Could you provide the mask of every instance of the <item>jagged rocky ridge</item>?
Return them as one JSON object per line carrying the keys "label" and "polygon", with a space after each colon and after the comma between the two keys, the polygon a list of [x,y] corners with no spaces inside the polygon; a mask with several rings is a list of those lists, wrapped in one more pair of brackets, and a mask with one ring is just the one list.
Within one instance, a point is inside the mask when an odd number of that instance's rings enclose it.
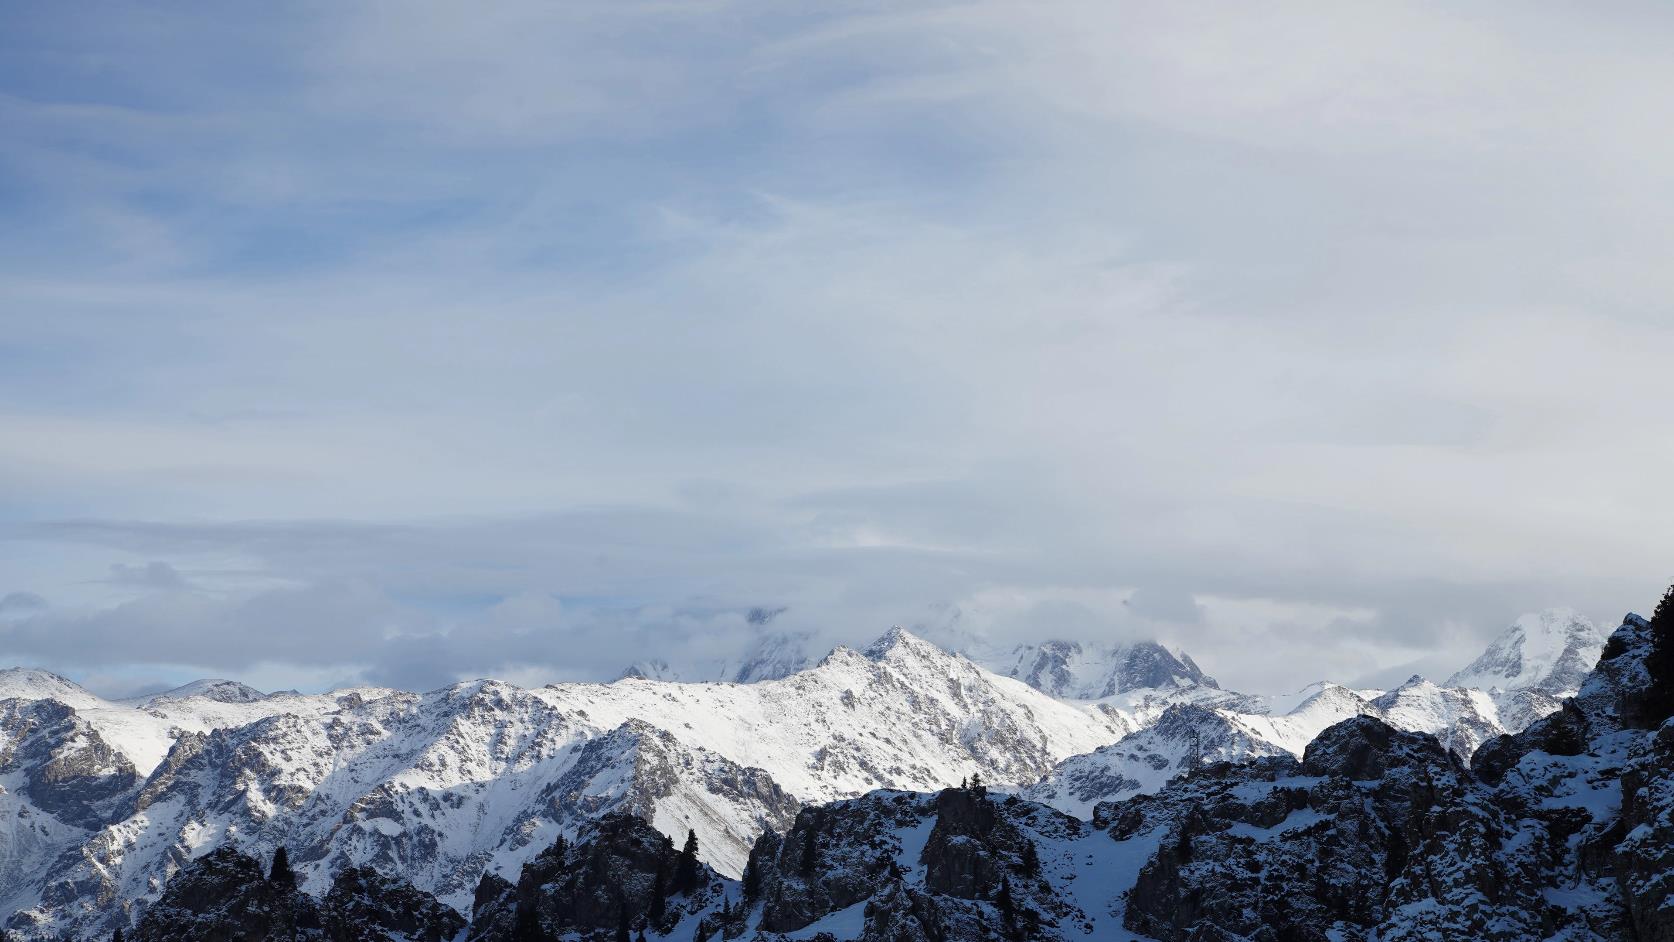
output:
{"label": "jagged rocky ridge", "polygon": [[298,890],[293,881],[263,874],[262,863],[230,846],[222,846],[194,861],[172,879],[160,899],[144,913],[130,937],[137,942],[242,942],[246,940],[283,939],[292,942],[449,942],[467,925],[463,916],[401,880],[365,867],[349,868],[338,875],[322,901]]}
{"label": "jagged rocky ridge", "polygon": [[[306,892],[325,893],[337,873],[357,865],[397,874],[464,912],[483,872],[509,877],[543,848],[613,810],[639,814],[667,835],[697,830],[710,865],[737,876],[758,834],[787,827],[799,806],[882,788],[935,789],[971,773],[1018,786],[1034,781],[1063,758],[1111,741],[1129,727],[985,670],[898,630],[862,652],[840,647],[815,667],[778,681],[755,684],[578,683],[530,690],[483,680],[421,695],[373,690],[233,703],[190,697],[119,709],[82,693],[82,707],[11,704],[20,712],[6,730],[13,753],[27,760],[0,781],[0,801],[19,853],[0,861],[10,929],[27,936],[106,931],[132,921],[184,863],[229,841],[260,857],[288,844]],[[96,771],[53,793],[56,815],[34,801],[29,783],[69,765]],[[173,738],[164,756],[150,753],[164,726]],[[53,713],[51,724],[25,721],[30,711]],[[237,722],[212,726],[227,711],[238,711]]]}
{"label": "jagged rocky ridge", "polygon": [[1161,699],[1152,690],[1124,701],[1124,714],[1138,718],[1142,727],[1125,738],[1087,754],[1071,757],[1023,795],[1084,817],[1096,803],[1154,791],[1181,772],[1209,764],[1288,754],[1300,759],[1306,746],[1324,729],[1351,716],[1374,716],[1399,729],[1432,734],[1465,761],[1478,747],[1500,735],[1521,730],[1531,722],[1558,709],[1564,698],[1575,694],[1603,648],[1603,636],[1590,622],[1570,610],[1556,609],[1520,618],[1503,632],[1475,662],[1441,686],[1417,675],[1390,691],[1359,691],[1329,683],[1318,683],[1291,698],[1262,699],[1183,684],[1175,695]]}
{"label": "jagged rocky ridge", "polygon": [[[1138,790],[1161,788],[1173,775],[1208,762],[1290,751],[1367,697],[1327,685],[1282,717],[1237,711],[1250,700],[1206,685],[1122,691],[1119,705],[1058,702],[991,675],[904,632],[893,632],[864,653],[840,649],[811,671],[774,683],[749,686],[656,684],[574,685],[532,691],[481,681],[422,696],[381,690],[267,697],[219,682],[155,697],[126,712],[153,725],[133,736],[134,719],[89,696],[57,724],[8,723],[8,728],[44,730],[49,746],[31,745],[0,801],[17,802],[8,820],[33,824],[17,831],[22,862],[11,869],[26,884],[13,929],[48,935],[61,925],[100,931],[131,919],[184,862],[229,839],[258,854],[290,842],[308,891],[327,893],[336,875],[360,864],[403,875],[462,911],[470,910],[481,873],[509,879],[557,835],[574,835],[602,815],[623,810],[651,821],[666,835],[699,830],[707,858],[737,875],[758,832],[787,828],[799,806],[883,786],[931,790],[972,772],[1007,786],[1027,783],[1060,759],[1138,728],[1157,744],[1151,751],[1129,749],[1154,773]],[[70,766],[92,770],[79,785],[60,790],[93,815],[71,825],[32,802],[27,785],[62,747]],[[146,752],[164,722],[175,742],[148,776],[121,777],[120,761]],[[1085,816],[1100,796],[1094,788],[1074,808]],[[96,760],[104,736],[111,758],[108,769]],[[1173,762],[1152,769],[1167,747]],[[781,724],[740,721],[783,716]]]}
{"label": "jagged rocky ridge", "polygon": [[1667,865],[1674,838],[1667,784],[1674,725],[1645,707],[1674,676],[1654,676],[1649,668],[1654,632],[1644,620],[1630,615],[1575,698],[1558,713],[1481,748],[1468,767],[1431,737],[1397,731],[1368,716],[1335,725],[1310,745],[1302,762],[1281,758],[1197,771],[1152,795],[1100,807],[1095,820],[1117,836],[1161,833],[1157,851],[1139,875],[1128,901],[1125,925],[1154,939],[1179,940],[1204,938],[1485,939],[1667,940],[1674,937],[1674,897]]}
{"label": "jagged rocky ridge", "polygon": [[756,844],[741,888],[750,902],[745,914],[715,927],[726,938],[973,941],[982,939],[1327,940],[1548,939],[1655,942],[1674,938],[1674,833],[1674,724],[1658,691],[1674,680],[1652,670],[1653,628],[1630,615],[1579,693],[1561,712],[1479,750],[1473,768],[1431,735],[1397,730],[1375,716],[1357,716],[1330,726],[1308,746],[1302,760],[1283,755],[1201,767],[1149,794],[1098,806],[1091,825],[1037,804],[970,786],[930,795],[882,792],[804,810],[786,834],[767,833]]}
{"label": "jagged rocky ridge", "polygon": [[1564,699],[1574,695],[1598,661],[1606,639],[1591,622],[1569,609],[1553,609],[1522,616],[1495,640],[1479,658],[1447,680],[1446,687],[1483,690],[1493,698],[1503,725],[1513,732],[1558,709]]}
{"label": "jagged rocky ridge", "polygon": [[738,883],[705,871],[686,894],[668,892],[676,855],[665,837],[630,817],[607,817],[582,846],[540,856],[524,867],[517,884],[486,876],[477,894],[471,939],[573,938],[644,932],[648,938],[974,942],[978,940],[1420,940],[1443,939],[1663,942],[1674,937],[1674,725],[1660,690],[1674,679],[1652,659],[1656,629],[1631,615],[1613,637],[1600,664],[1561,712],[1480,749],[1472,767],[1431,735],[1398,730],[1370,715],[1332,724],[1309,744],[1301,761],[1286,755],[1200,767],[1148,794],[1097,806],[1092,823],[974,784],[931,794],[885,791],[802,809],[787,830],[762,834]]}

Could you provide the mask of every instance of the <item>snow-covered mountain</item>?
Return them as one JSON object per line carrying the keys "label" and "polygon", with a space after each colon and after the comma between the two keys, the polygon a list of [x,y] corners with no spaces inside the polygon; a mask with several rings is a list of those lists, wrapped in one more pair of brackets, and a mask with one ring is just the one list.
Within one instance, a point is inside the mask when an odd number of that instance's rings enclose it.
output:
{"label": "snow-covered mountain", "polygon": [[988,666],[997,673],[1024,681],[1033,687],[1060,698],[1080,700],[1097,700],[1141,690],[1167,690],[1200,686],[1217,688],[1215,680],[1203,673],[1187,654],[1150,641],[1127,644],[1098,645],[1073,641],[1051,640],[1017,647],[1007,655],[987,661]]}
{"label": "snow-covered mountain", "polygon": [[[1572,702],[1519,734],[1495,739],[1466,767],[1432,736],[1395,729],[1373,715],[1354,716],[1320,731],[1299,758],[1274,754],[1190,771],[1150,793],[1096,806],[1089,822],[973,784],[930,794],[885,790],[801,809],[786,829],[764,833],[752,846],[742,880],[732,881],[677,853],[676,844],[635,814],[609,813],[583,827],[573,843],[550,843],[512,874],[485,873],[472,894],[467,942],[615,938],[969,942],[996,940],[1175,942],[1212,939],[1431,940],[1634,942],[1674,938],[1674,704],[1661,692],[1674,685],[1674,666],[1664,654],[1674,627],[1629,616]],[[420,889],[367,868],[344,868],[321,900],[262,877],[258,860],[224,847],[193,861],[138,923],[138,939],[262,937],[447,939],[463,923]],[[1181,725],[1180,735],[1226,732],[1228,724],[1211,709],[1177,704],[1152,729]],[[1353,691],[1322,686],[1286,713],[1376,701]]]}
{"label": "snow-covered mountain", "polygon": [[1159,790],[1173,778],[1214,762],[1240,762],[1259,757],[1290,754],[1262,731],[1250,728],[1240,714],[1188,704],[1172,705],[1152,724],[1108,746],[1065,760],[1042,780],[1020,792],[1025,797],[1084,819],[1089,818],[1098,803]]}
{"label": "snow-covered mountain", "polygon": [[[1073,814],[1086,815],[1096,803],[1156,791],[1171,779],[1204,764],[1286,754],[1298,757],[1322,730],[1353,716],[1373,716],[1400,730],[1430,734],[1467,762],[1480,746],[1499,735],[1517,732],[1558,708],[1598,661],[1603,636],[1590,622],[1568,610],[1556,609],[1520,617],[1471,665],[1440,686],[1416,674],[1393,691],[1359,691],[1322,681],[1288,697],[1173,698],[1161,712],[1129,708],[1140,728],[1115,743],[1067,760],[1023,795]],[[1089,663],[1073,648],[1057,648],[1067,656],[1053,664],[1074,665]],[[1181,683],[1180,691],[1201,692],[1204,688]]]}
{"label": "snow-covered mountain", "polygon": [[[151,699],[144,708],[109,704],[53,681],[48,689],[79,700],[82,710],[51,701],[61,729],[41,745],[20,750],[19,778],[2,783],[18,803],[11,820],[45,818],[31,869],[18,868],[0,903],[22,911],[11,927],[26,932],[102,929],[135,901],[150,899],[185,861],[231,840],[258,857],[286,844],[306,889],[324,891],[338,871],[360,864],[391,870],[464,911],[482,872],[513,874],[530,855],[609,810],[631,811],[677,837],[696,830],[709,863],[736,876],[757,834],[784,826],[798,807],[886,788],[933,790],[974,775],[1011,788],[1031,784],[1064,758],[1103,746],[1128,730],[1106,714],[1053,698],[896,629],[863,651],[839,647],[816,666],[777,681],[685,684],[629,679],[610,684],[563,684],[530,691],[490,680],[461,684],[423,695],[375,690],[315,696],[281,695],[230,703],[200,695]],[[45,807],[28,788],[56,754],[77,749],[85,797],[72,812]],[[7,743],[35,743],[41,723],[20,715],[0,727]],[[152,756],[158,736],[171,737],[165,756]]]}
{"label": "snow-covered mountain", "polygon": [[170,701],[177,701],[195,697],[225,703],[253,703],[265,699],[268,695],[254,688],[236,681],[221,679],[201,679],[160,693],[138,698],[131,698],[119,702],[146,707]]}
{"label": "snow-covered mountain", "polygon": [[1564,699],[1574,695],[1599,658],[1607,637],[1591,622],[1570,609],[1552,609],[1521,617],[1505,630],[1475,661],[1448,679],[1447,686],[1485,690],[1494,700],[1504,726],[1513,732],[1556,710]]}
{"label": "snow-covered mountain", "polygon": [[1587,646],[1543,645],[1537,626],[1574,624],[1560,615],[1519,620],[1522,640],[1460,674],[1501,679],[1490,691],[1413,680],[1385,693],[1319,684],[1290,698],[1260,698],[1222,690],[1185,655],[1151,643],[1104,649],[1051,641],[1010,653],[999,673],[896,628],[864,650],[841,647],[800,671],[806,639],[764,633],[754,657],[732,669],[747,682],[682,683],[636,676],[608,684],[563,684],[534,689],[480,680],[422,694],[367,687],[316,695],[264,693],[231,681],[203,681],[136,701],[108,702],[53,674],[20,668],[0,674],[0,907],[22,911],[10,926],[27,934],[103,930],[156,894],[182,864],[230,841],[257,857],[287,845],[306,889],[322,893],[346,867],[365,866],[396,873],[463,912],[482,873],[509,877],[558,835],[573,837],[606,813],[629,812],[676,839],[696,831],[706,860],[724,875],[738,876],[759,834],[785,828],[800,808],[888,789],[934,791],[972,776],[1084,817],[1103,801],[1156,791],[1184,772],[1217,762],[1300,754],[1321,731],[1346,718],[1371,715],[1403,729],[1435,734],[1462,756],[1508,727],[1495,698],[1509,689],[1553,695],[1588,655]]}

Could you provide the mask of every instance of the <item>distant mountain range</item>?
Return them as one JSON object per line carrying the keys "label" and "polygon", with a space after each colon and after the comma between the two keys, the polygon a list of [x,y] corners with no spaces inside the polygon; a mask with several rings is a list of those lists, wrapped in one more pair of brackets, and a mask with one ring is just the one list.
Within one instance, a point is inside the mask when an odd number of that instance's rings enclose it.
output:
{"label": "distant mountain range", "polygon": [[356,866],[395,876],[464,914],[479,904],[484,876],[511,882],[559,837],[577,841],[610,815],[626,814],[679,841],[692,830],[717,881],[739,878],[763,834],[791,831],[808,809],[887,790],[928,794],[969,779],[1088,819],[1101,803],[1158,791],[1176,777],[1213,762],[1298,757],[1321,731],[1354,716],[1374,717],[1399,729],[1433,734],[1458,755],[1555,711],[1583,682],[1604,644],[1602,634],[1572,612],[1553,611],[1519,619],[1477,660],[1441,687],[1417,677],[1393,691],[1357,691],[1324,682],[1287,699],[1225,692],[1184,653],[1151,642],[1107,647],[1049,640],[977,662],[896,628],[862,651],[840,647],[811,664],[800,636],[765,634],[749,657],[717,668],[729,682],[680,682],[645,664],[613,684],[561,684],[530,690],[494,681],[473,681],[422,694],[378,688],[268,695],[232,681],[202,681],[136,701],[108,702],[51,673],[21,669],[0,672],[0,896],[11,932],[27,937],[98,933],[133,924],[183,867],[216,847],[264,859],[286,846],[303,891],[324,895]]}

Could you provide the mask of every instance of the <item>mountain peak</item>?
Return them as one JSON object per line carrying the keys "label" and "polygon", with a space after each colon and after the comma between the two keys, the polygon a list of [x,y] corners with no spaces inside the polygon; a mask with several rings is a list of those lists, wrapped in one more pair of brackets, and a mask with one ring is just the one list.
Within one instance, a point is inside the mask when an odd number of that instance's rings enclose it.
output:
{"label": "mountain peak", "polygon": [[681,681],[681,675],[664,660],[654,658],[631,664],[620,673],[616,680],[635,679],[657,681]]}
{"label": "mountain peak", "polygon": [[53,672],[34,668],[14,667],[0,671],[0,699],[13,698],[29,700],[54,699],[74,708],[80,708],[99,705],[103,702],[98,697],[79,685]]}
{"label": "mountain peak", "polygon": [[1449,679],[1447,685],[1508,692],[1530,690],[1561,699],[1574,693],[1597,662],[1606,640],[1603,633],[1586,618],[1568,608],[1553,608],[1519,617],[1499,635],[1477,659]]}
{"label": "mountain peak", "polygon": [[869,659],[875,661],[898,658],[904,655],[918,655],[933,654],[947,656],[945,651],[899,626],[893,626],[865,649],[863,655]]}
{"label": "mountain peak", "polygon": [[1189,656],[1155,641],[1103,645],[1056,639],[1016,647],[1003,665],[994,664],[995,671],[1022,681],[1046,693],[1070,699],[1093,700],[1144,689],[1166,690],[1193,687],[1219,688],[1215,680],[1202,672]]}
{"label": "mountain peak", "polygon": [[146,698],[147,703],[165,700],[178,700],[193,697],[201,697],[223,703],[253,703],[265,699],[268,694],[240,682],[223,679],[201,679]]}

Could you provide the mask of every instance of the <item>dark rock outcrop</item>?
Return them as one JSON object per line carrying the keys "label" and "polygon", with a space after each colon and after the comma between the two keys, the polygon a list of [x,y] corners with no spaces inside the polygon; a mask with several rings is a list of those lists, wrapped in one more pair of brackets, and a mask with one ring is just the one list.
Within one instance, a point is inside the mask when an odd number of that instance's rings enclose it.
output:
{"label": "dark rock outcrop", "polygon": [[441,942],[452,939],[466,924],[462,916],[406,882],[363,867],[350,868],[339,875],[323,902],[296,889],[293,882],[268,879],[259,861],[226,845],[192,861],[170,881],[160,899],[145,910],[130,938],[136,942],[354,942]]}
{"label": "dark rock outcrop", "polygon": [[941,941],[998,938],[1072,939],[1090,927],[1089,915],[1076,906],[1069,885],[1092,854],[1071,849],[1099,838],[1077,820],[1037,804],[989,794],[979,787],[950,789],[931,795],[883,792],[804,811],[787,835],[764,837],[751,856],[751,867],[759,884],[760,918],[755,927],[768,934],[804,931],[818,921],[860,906],[860,939]]}
{"label": "dark rock outcrop", "polygon": [[1633,756],[1621,779],[1623,839],[1616,846],[1612,861],[1637,939],[1641,942],[1674,942],[1674,721],[1669,722]]}
{"label": "dark rock outcrop", "polygon": [[1278,759],[1199,770],[1152,795],[1100,807],[1095,820],[1119,840],[1145,833],[1162,835],[1127,899],[1126,925],[1158,939],[1487,939],[1674,940],[1674,732],[1674,724],[1655,728],[1654,679],[1647,664],[1655,633],[1649,622],[1631,614],[1612,637],[1598,666],[1564,708],[1512,736],[1500,737],[1478,749],[1469,769],[1430,736],[1397,731],[1370,717],[1356,717],[1329,728],[1311,743],[1301,763]]}
{"label": "dark rock outcrop", "polygon": [[625,926],[632,931],[667,932],[685,915],[698,911],[718,896],[721,882],[707,866],[699,864],[695,889],[681,893],[675,883],[681,856],[669,839],[639,817],[615,812],[598,820],[573,846],[561,840],[523,865],[516,887],[498,876],[486,875],[478,885],[469,939],[490,942],[523,938],[530,931],[544,938],[566,932],[613,931]]}
{"label": "dark rock outcrop", "polygon": [[324,901],[325,924],[328,938],[333,942],[389,942],[394,936],[410,942],[449,942],[465,927],[466,921],[460,914],[404,881],[390,877],[368,867],[352,867],[338,874]]}
{"label": "dark rock outcrop", "polygon": [[134,942],[264,942],[269,939],[325,940],[325,926],[317,901],[289,885],[267,881],[261,863],[231,847],[223,846],[195,860],[171,879],[162,897],[145,911],[131,936]]}
{"label": "dark rock outcrop", "polygon": [[1194,775],[1130,810],[1151,821],[1169,820],[1169,831],[1131,891],[1126,924],[1136,931],[1164,940],[1196,939],[1210,928],[1231,938],[1324,939],[1329,929],[1348,939],[1433,937],[1514,940],[1537,937],[1543,905],[1536,876],[1504,861],[1498,851],[1518,829],[1518,822],[1479,798],[1476,782],[1453,755],[1430,736],[1397,731],[1374,718],[1356,717],[1331,727],[1311,744],[1302,763],[1274,760],[1221,775]]}

